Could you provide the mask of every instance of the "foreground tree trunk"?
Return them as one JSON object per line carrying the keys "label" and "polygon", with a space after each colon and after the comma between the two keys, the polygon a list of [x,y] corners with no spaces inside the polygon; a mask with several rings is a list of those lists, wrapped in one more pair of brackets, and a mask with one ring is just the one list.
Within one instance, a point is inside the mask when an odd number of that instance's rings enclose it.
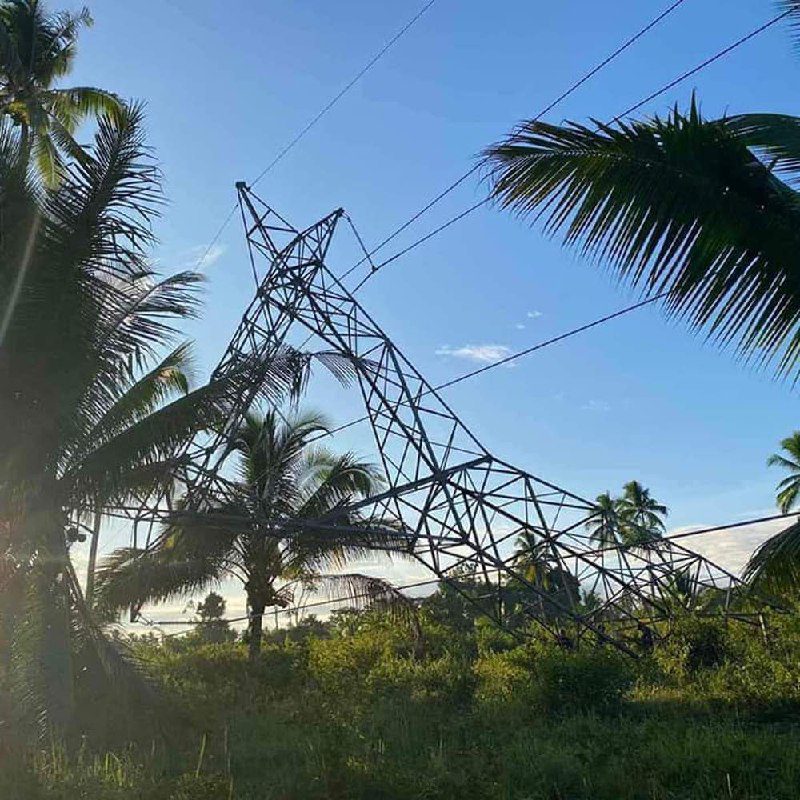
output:
{"label": "foreground tree trunk", "polygon": [[87,571],[85,598],[89,609],[93,608],[94,581],[100,532],[102,517],[99,503],[98,503],[94,516]]}
{"label": "foreground tree trunk", "polygon": [[266,605],[263,601],[255,601],[251,600],[249,603],[250,607],[249,636],[249,658],[251,662],[257,661],[260,655],[262,635],[263,616]]}

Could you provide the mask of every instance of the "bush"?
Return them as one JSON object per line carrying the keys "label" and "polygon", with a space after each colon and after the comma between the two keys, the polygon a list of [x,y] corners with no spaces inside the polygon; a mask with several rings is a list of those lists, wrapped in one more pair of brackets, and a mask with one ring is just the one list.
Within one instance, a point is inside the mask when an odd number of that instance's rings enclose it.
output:
{"label": "bush", "polygon": [[574,711],[594,711],[606,713],[618,710],[625,694],[635,683],[635,666],[629,658],[609,649],[590,649],[567,652],[548,645],[527,645],[510,651],[483,656],[476,661],[474,669],[479,682],[475,699],[485,708],[496,704],[514,705],[519,711],[525,708],[546,714],[559,714]]}

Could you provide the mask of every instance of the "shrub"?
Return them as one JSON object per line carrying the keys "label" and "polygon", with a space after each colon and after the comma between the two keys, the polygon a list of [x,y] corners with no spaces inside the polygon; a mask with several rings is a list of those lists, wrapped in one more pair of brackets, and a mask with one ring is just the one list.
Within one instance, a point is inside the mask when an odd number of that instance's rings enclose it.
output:
{"label": "shrub", "polygon": [[567,652],[547,645],[529,645],[505,652],[486,655],[477,660],[474,668],[478,683],[475,699],[484,709],[493,705],[512,705],[519,711],[525,708],[547,714],[575,711],[590,711],[609,712],[617,709],[625,693],[633,686],[635,679],[635,666],[630,659],[609,649],[590,649]]}
{"label": "shrub", "polygon": [[731,640],[723,622],[718,620],[700,619],[688,616],[677,621],[666,643],[658,652],[657,657],[659,662],[668,674],[679,677],[692,676],[702,670],[708,670],[717,668],[727,661],[732,654]]}
{"label": "shrub", "polygon": [[535,692],[540,708],[549,713],[562,713],[574,710],[608,712],[618,710],[624,695],[633,686],[635,679],[635,668],[630,658],[610,649],[598,648],[567,652],[549,648],[535,658],[534,669]]}

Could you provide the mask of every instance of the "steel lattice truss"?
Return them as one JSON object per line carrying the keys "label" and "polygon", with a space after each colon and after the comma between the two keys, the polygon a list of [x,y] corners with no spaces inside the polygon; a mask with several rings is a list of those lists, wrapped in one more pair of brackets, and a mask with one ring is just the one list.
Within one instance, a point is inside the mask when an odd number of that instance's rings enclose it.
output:
{"label": "steel lattice truss", "polygon": [[[264,277],[213,377],[238,373],[243,378],[234,381],[228,423],[212,437],[197,437],[187,443],[176,470],[190,509],[229,490],[220,468],[229,452],[231,436],[259,394],[270,358],[280,357],[291,328],[303,328],[352,365],[369,418],[385,476],[387,490],[351,506],[362,518],[394,521],[411,554],[442,580],[462,588],[464,574],[482,586],[480,596],[468,595],[499,621],[513,616],[534,622],[554,636],[587,636],[628,650],[625,629],[669,619],[677,608],[702,608],[734,616],[732,603],[744,591],[735,576],[679,544],[667,540],[645,550],[598,546],[590,537],[586,526],[597,514],[591,502],[497,458],[486,449],[325,265],[326,254],[343,211],[339,209],[300,233],[241,184],[237,185],[254,275],[260,262],[266,265]],[[161,498],[132,515],[152,528],[171,513],[168,498]],[[531,557],[524,562],[514,555],[514,544],[526,541]]]}

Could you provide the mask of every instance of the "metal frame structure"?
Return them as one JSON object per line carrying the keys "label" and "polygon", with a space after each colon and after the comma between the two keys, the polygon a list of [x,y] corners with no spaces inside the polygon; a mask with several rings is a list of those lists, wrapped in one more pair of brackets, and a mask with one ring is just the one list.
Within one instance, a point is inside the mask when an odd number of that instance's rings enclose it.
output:
{"label": "metal frame structure", "polygon": [[[676,608],[714,608],[714,612],[733,616],[732,599],[745,590],[734,575],[678,543],[667,540],[643,548],[598,547],[587,529],[598,513],[592,502],[497,458],[485,448],[326,265],[325,260],[343,210],[339,209],[300,232],[256,196],[243,182],[236,185],[257,291],[211,380],[226,377],[231,385],[227,423],[213,434],[189,439],[176,461],[176,476],[184,488],[184,507],[196,510],[225,496],[231,486],[221,474],[235,432],[269,377],[270,363],[297,352],[286,346],[290,330],[299,327],[350,364],[369,418],[385,478],[385,490],[349,507],[363,519],[390,522],[410,554],[443,580],[464,593],[464,575],[469,575],[473,590],[477,579],[483,589],[464,594],[500,624],[511,616],[534,622],[541,630],[563,642],[588,637],[630,653],[637,631],[671,618]],[[147,545],[155,528],[173,513],[169,496],[149,501],[131,515],[136,530],[144,523],[148,528]],[[320,527],[336,527],[335,519],[320,519]],[[258,263],[266,263],[264,278],[258,281]],[[513,545],[523,543],[524,558]]]}

